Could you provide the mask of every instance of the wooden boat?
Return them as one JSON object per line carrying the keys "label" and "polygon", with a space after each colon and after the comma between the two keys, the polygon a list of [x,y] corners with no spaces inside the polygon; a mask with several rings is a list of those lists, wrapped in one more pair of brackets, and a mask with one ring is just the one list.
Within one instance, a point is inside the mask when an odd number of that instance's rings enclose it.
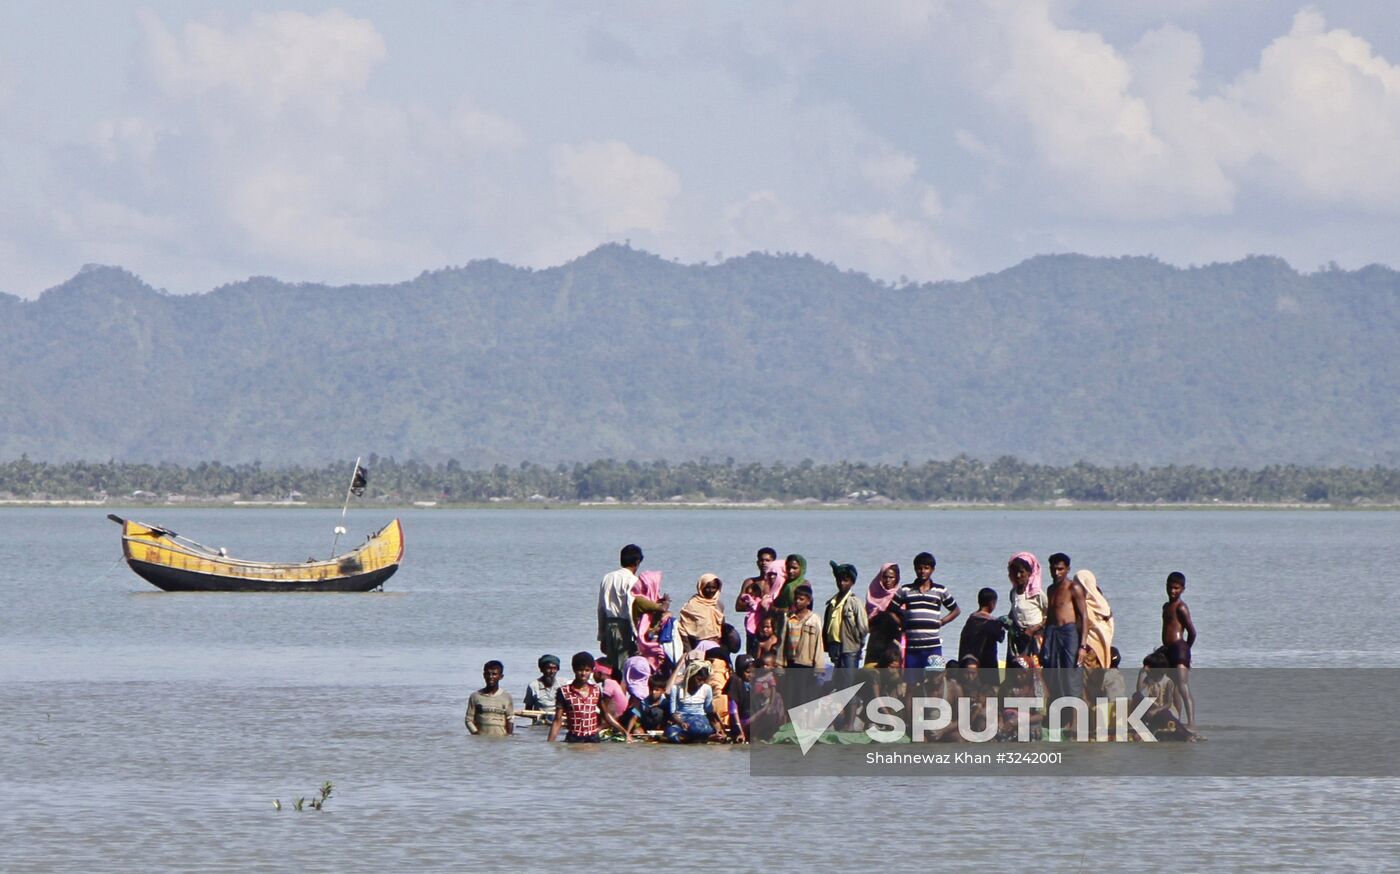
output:
{"label": "wooden boat", "polygon": [[252,592],[364,592],[379,588],[398,568],[403,556],[403,536],[400,521],[395,519],[355,549],[327,560],[298,563],[269,563],[237,559],[183,537],[166,528],[140,523],[109,514],[108,518],[123,526],[122,542],[125,561],[139,575],[164,591]]}

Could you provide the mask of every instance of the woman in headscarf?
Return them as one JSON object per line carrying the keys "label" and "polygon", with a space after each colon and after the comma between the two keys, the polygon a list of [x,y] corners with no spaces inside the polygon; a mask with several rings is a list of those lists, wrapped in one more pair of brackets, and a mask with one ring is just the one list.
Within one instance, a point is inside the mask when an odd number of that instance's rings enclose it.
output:
{"label": "woman in headscarf", "polygon": [[1095,574],[1088,570],[1079,570],[1075,576],[1084,588],[1087,613],[1084,645],[1089,649],[1083,660],[1083,667],[1091,670],[1109,667],[1111,663],[1111,651],[1115,625],[1110,605],[1098,585]]}
{"label": "woman in headscarf", "polygon": [[897,563],[885,563],[872,580],[866,595],[866,607],[869,623],[869,636],[867,640],[865,662],[869,666],[881,663],[891,646],[898,646],[902,637],[902,627],[897,610],[892,609],[894,597],[900,586],[900,575]]}
{"label": "woman in headscarf", "polygon": [[647,698],[649,687],[649,680],[653,672],[647,657],[636,655],[628,658],[624,664],[623,673],[623,684],[631,697],[637,700],[643,700]]}
{"label": "woman in headscarf", "polygon": [[697,580],[697,592],[682,608],[675,628],[682,637],[685,649],[690,650],[703,641],[713,641],[717,643],[721,637],[724,618],[723,608],[718,596],[723,583],[716,574],[706,573]]}
{"label": "woman in headscarf", "polygon": [[673,685],[670,691],[670,714],[671,724],[665,730],[665,738],[672,743],[702,742],[713,738],[723,739],[723,734],[713,705],[713,691],[708,682],[711,667],[707,661],[693,661],[686,666],[684,682]]}
{"label": "woman in headscarf", "polygon": [[[635,642],[637,646],[638,654],[645,657],[654,671],[664,670],[668,661],[663,647],[653,629],[659,630],[662,617],[669,614],[653,612],[646,612],[636,608],[637,603],[634,599]],[[638,574],[638,581],[632,589],[633,594],[654,602],[661,602],[660,590],[662,578],[661,571],[645,571]]]}
{"label": "woman in headscarf", "polygon": [[665,606],[670,598],[664,598],[661,594],[662,572],[650,570],[638,573],[637,580],[631,590],[633,597],[632,616],[635,627],[646,613],[643,609],[642,604],[636,602],[636,597]]}
{"label": "woman in headscarf", "polygon": [[1012,585],[1010,594],[1008,618],[1011,632],[1008,642],[1008,656],[1022,656],[1038,664],[1046,616],[1049,606],[1047,597],[1041,587],[1041,567],[1036,557],[1028,552],[1019,552],[1010,559],[1007,566],[1008,578]]}
{"label": "woman in headscarf", "polygon": [[811,588],[810,584],[805,577],[807,562],[804,556],[794,553],[787,556],[783,563],[785,579],[772,602],[770,612],[774,620],[774,627],[778,634],[780,655],[786,644],[789,629],[787,619],[795,603],[795,595],[799,587],[805,586]]}
{"label": "woman in headscarf", "polygon": [[805,578],[805,573],[807,569],[807,560],[801,554],[791,554],[786,557],[785,564],[785,579],[780,590],[772,602],[772,610],[781,613],[786,613],[793,606],[795,592],[800,585],[811,585]]}

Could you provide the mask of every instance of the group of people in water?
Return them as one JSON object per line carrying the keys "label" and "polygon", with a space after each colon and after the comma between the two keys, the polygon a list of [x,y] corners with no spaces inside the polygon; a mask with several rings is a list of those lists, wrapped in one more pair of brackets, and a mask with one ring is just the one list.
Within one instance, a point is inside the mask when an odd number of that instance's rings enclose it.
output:
{"label": "group of people in water", "polygon": [[[743,622],[726,622],[722,579],[708,572],[697,580],[695,593],[675,612],[661,588],[661,572],[641,571],[642,549],[630,543],[620,551],[620,565],[600,583],[597,610],[600,656],[581,651],[571,658],[572,681],[560,683],[561,659],[551,654],[539,658],[540,675],[526,687],[523,710],[501,686],[503,664],[492,660],[483,667],[485,685],[469,697],[465,722],[472,735],[512,735],[517,717],[549,724],[548,739],[590,744],[608,735],[629,741],[638,736],[674,742],[744,742],[768,736],[787,719],[778,679],[801,700],[810,700],[830,669],[873,669],[875,690],[900,696],[912,695],[909,678],[951,701],[965,694],[976,702],[986,693],[1115,701],[1128,699],[1113,639],[1116,621],[1106,596],[1089,570],[1072,571],[1069,555],[1057,552],[1047,559],[1051,582],[1043,586],[1041,563],[1029,552],[1017,552],[1007,563],[1009,610],[997,617],[998,591],[983,587],[959,637],[957,659],[945,659],[942,629],[963,614],[951,592],[935,578],[936,558],[927,551],[913,557],[913,581],[903,582],[898,563],[883,564],[861,598],[856,592],[858,570],[851,564],[829,563],[836,589],[819,615],[805,557],[795,553],[782,558],[769,546],[757,551],[757,574],[742,581],[733,605]],[[1152,697],[1149,724],[1167,736],[1198,740],[1189,676],[1196,630],[1183,595],[1185,575],[1171,572],[1162,611],[1162,645],[1144,659],[1133,698]],[[1026,737],[1025,715],[983,711],[972,705],[980,736]],[[854,706],[842,722],[852,729],[859,723]],[[1036,713],[1031,736],[1039,738],[1044,714]]]}

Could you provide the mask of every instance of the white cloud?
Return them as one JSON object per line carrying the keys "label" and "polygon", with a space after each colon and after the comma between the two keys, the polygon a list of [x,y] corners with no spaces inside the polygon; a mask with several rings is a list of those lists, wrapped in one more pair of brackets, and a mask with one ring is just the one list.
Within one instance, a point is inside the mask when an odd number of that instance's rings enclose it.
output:
{"label": "white cloud", "polygon": [[[1368,42],[1342,29],[1329,30],[1321,13],[1307,7],[1296,15],[1291,30],[1264,48],[1255,66],[1215,93],[1202,93],[1198,79],[1203,58],[1200,38],[1171,24],[1146,33],[1128,52],[1119,52],[1097,34],[1057,27],[1043,4],[1001,6],[1010,64],[988,93],[1023,119],[1032,134],[1036,158],[1054,183],[1050,194],[1070,205],[1064,212],[1118,219],[1138,220],[1231,214],[1241,186],[1255,186],[1263,195],[1327,205],[1400,213],[1400,163],[1393,158],[1400,139],[1400,68],[1378,55]],[[959,135],[958,140],[969,153],[979,152],[977,139]]]}
{"label": "white cloud", "polygon": [[349,258],[360,264],[373,264],[379,257],[380,243],[358,221],[361,210],[356,210],[351,192],[342,190],[339,197],[318,182],[333,174],[314,174],[293,169],[269,166],[263,169],[240,172],[235,186],[229,188],[225,205],[230,219],[243,230],[257,250],[279,258],[305,259],[316,262],[334,258]]}
{"label": "white cloud", "polygon": [[554,177],[560,184],[560,194],[567,210],[580,222],[605,234],[616,234],[636,230],[658,232],[665,230],[669,207],[681,188],[679,176],[659,158],[638,153],[622,141],[608,141],[556,146],[551,152],[551,164]]}
{"label": "white cloud", "polygon": [[931,220],[938,220],[944,216],[945,208],[941,197],[936,189],[932,186],[925,186],[919,200],[919,208],[924,217]]}
{"label": "white cloud", "polygon": [[984,140],[965,128],[957,128],[954,132],[955,142],[967,153],[972,156],[985,159],[995,163],[1003,163],[1004,161],[999,152],[987,144]]}
{"label": "white cloud", "polygon": [[140,163],[148,162],[154,154],[161,131],[157,126],[147,119],[135,116],[108,118],[99,121],[94,132],[94,142],[101,157],[109,163],[127,159]]}
{"label": "white cloud", "polygon": [[1298,13],[1288,34],[1275,40],[1262,53],[1258,68],[1241,75],[1225,92],[1241,130],[1249,134],[1248,148],[1268,169],[1268,183],[1283,193],[1322,204],[1353,205],[1390,212],[1400,212],[1400,162],[1395,159],[1400,140],[1400,68],[1376,54],[1368,42],[1342,29],[1328,30],[1321,14],[1309,8]]}
{"label": "white cloud", "polygon": [[199,22],[188,23],[178,35],[171,33],[154,13],[145,10],[139,14],[147,45],[146,66],[154,81],[167,93],[191,97],[215,91],[228,93],[271,116],[286,108],[324,110],[347,94],[360,90],[387,54],[384,41],[372,24],[335,9],[316,15],[290,11],[253,14],[248,26],[224,30]]}
{"label": "white cloud", "polygon": [[914,178],[918,170],[918,163],[911,155],[891,151],[870,157],[860,162],[859,169],[862,176],[878,189],[887,193],[897,193],[903,190]]}
{"label": "white cloud", "polygon": [[[412,101],[396,103],[371,93],[368,82],[387,56],[385,42],[371,22],[332,10],[315,16],[297,12],[255,13],[245,23],[222,27],[195,22],[173,31],[151,12],[140,13],[142,57],[149,97],[131,112],[98,121],[94,129],[95,155],[149,184],[118,187],[99,196],[141,214],[178,220],[203,232],[190,240],[190,257],[243,266],[233,270],[319,279],[400,278],[447,261],[464,231],[496,211],[508,184],[501,171],[529,141],[516,122],[487,111],[463,94],[449,111],[439,111]],[[85,228],[94,238],[105,238],[109,231],[94,221]],[[82,222],[87,212],[74,210],[71,221]]]}
{"label": "white cloud", "polygon": [[847,214],[836,216],[835,225],[849,241],[842,247],[846,262],[886,276],[896,272],[918,278],[947,275],[957,269],[957,260],[952,250],[927,223],[902,217],[887,211],[871,213]]}
{"label": "white cloud", "polygon": [[[252,273],[336,282],[396,279],[485,255],[542,267],[622,236],[667,257],[695,260],[757,249],[800,251],[882,276],[946,277],[999,268],[1036,251],[1153,252],[1188,263],[1272,250],[1302,265],[1392,260],[1400,206],[1400,69],[1375,45],[1306,8],[1288,24],[1262,24],[1223,40],[1221,31],[1254,14],[1226,6],[1138,13],[1091,0],[845,3],[791,2],[751,8],[626,3],[605,23],[618,45],[599,47],[597,13],[569,8],[461,15],[397,12],[392,30],[375,26],[381,12],[218,12],[196,21],[178,5],[139,14],[131,62],[101,65],[135,75],[69,100],[75,49],[46,67],[65,47],[24,52],[0,39],[0,195],[0,285],[32,293],[88,260],[116,261],[177,290],[195,290]],[[461,40],[431,39],[428,29],[462,26]],[[129,25],[130,6],[93,10]],[[110,20],[92,33],[122,33]],[[1379,20],[1377,9],[1346,21]]]}
{"label": "white cloud", "polygon": [[893,48],[918,49],[946,23],[949,13],[945,3],[940,0],[871,0],[858,4],[837,0],[800,0],[791,4],[788,14],[798,27],[807,29],[838,47],[865,52],[887,53]]}
{"label": "white cloud", "polygon": [[452,132],[461,143],[480,150],[512,152],[524,147],[529,140],[523,130],[512,121],[501,116],[481,110],[468,103],[462,103],[453,111],[449,123]]}
{"label": "white cloud", "polygon": [[725,249],[733,253],[754,250],[810,253],[844,267],[857,268],[888,279],[902,274],[918,278],[944,276],[961,268],[954,252],[931,223],[889,210],[866,212],[802,212],[770,190],[760,190],[726,206],[724,211]]}
{"label": "white cloud", "polygon": [[739,200],[728,204],[723,208],[722,235],[719,244],[724,250],[741,253],[758,250],[767,251],[807,251],[810,239],[802,226],[802,220],[798,211],[782,200],[777,193],[767,188],[751,193]]}
{"label": "white cloud", "polygon": [[[1044,3],[1027,3],[1002,7],[1010,66],[990,90],[992,96],[1021,115],[1029,125],[1039,159],[1058,184],[1056,193],[1074,207],[1112,217],[1140,219],[1183,214],[1215,214],[1229,211],[1235,191],[1211,155],[1184,148],[1167,136],[1174,133],[1189,139],[1194,131],[1164,128],[1155,122],[1149,102],[1133,91],[1134,73],[1127,60],[1098,34],[1061,28],[1054,24]],[[1178,80],[1194,76],[1200,50],[1184,32],[1176,42],[1186,44],[1185,65],[1169,72]]]}

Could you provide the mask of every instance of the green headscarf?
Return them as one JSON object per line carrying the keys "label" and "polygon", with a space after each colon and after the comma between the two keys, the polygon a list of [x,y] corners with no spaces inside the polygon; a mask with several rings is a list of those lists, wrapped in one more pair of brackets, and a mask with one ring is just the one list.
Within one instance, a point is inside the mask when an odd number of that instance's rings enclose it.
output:
{"label": "green headscarf", "polygon": [[796,578],[788,579],[777,597],[773,600],[773,608],[784,611],[791,608],[793,604],[796,590],[799,586],[806,585],[811,588],[810,584],[805,578],[807,567],[807,560],[801,554],[790,554],[784,562],[785,567],[788,560],[796,560],[800,566],[800,571]]}

